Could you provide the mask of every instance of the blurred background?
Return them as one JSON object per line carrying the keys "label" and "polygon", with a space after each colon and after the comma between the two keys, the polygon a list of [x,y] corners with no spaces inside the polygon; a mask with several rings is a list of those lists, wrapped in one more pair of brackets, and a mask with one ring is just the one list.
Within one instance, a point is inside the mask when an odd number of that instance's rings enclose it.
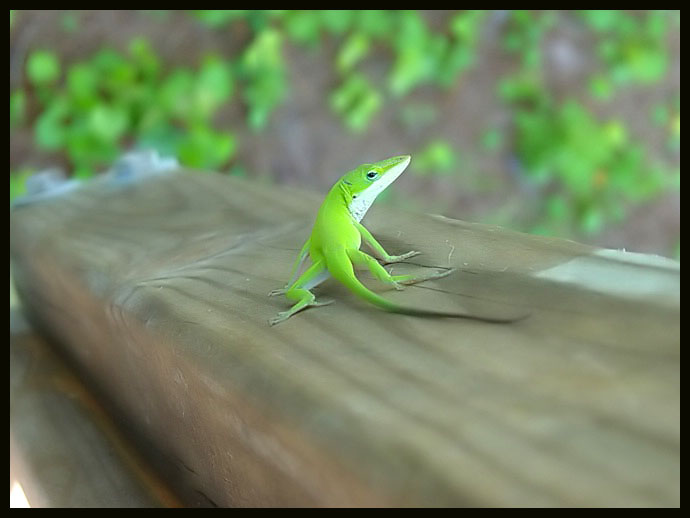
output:
{"label": "blurred background", "polygon": [[183,166],[278,184],[289,184],[323,192],[344,172],[361,163],[407,153],[414,157],[406,175],[380,197],[391,205],[540,234],[560,236],[592,244],[680,258],[680,11],[10,11],[10,201],[23,194],[30,174],[57,165],[70,177],[85,179],[103,172],[118,156],[131,149],[155,149],[163,156],[175,156]]}

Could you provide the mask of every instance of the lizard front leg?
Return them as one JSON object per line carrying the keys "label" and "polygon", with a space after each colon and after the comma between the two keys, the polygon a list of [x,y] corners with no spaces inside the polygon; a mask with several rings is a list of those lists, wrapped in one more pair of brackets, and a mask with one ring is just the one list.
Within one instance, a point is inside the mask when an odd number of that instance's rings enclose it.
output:
{"label": "lizard front leg", "polygon": [[286,284],[284,288],[275,289],[269,292],[268,296],[273,296],[282,295],[286,293],[297,277],[299,270],[302,265],[306,260],[308,254],[311,238],[309,238],[303,245],[299,254],[295,262],[294,262],[290,278]]}
{"label": "lizard front leg", "polygon": [[401,275],[392,275],[380,264],[371,256],[359,250],[348,251],[348,255],[354,265],[367,267],[370,271],[378,280],[391,285],[398,290],[403,290],[402,285],[409,285],[431,280],[445,277],[455,272],[455,269],[451,269],[439,271],[430,274],[418,276],[409,274]]}
{"label": "lizard front leg", "polygon": [[420,255],[420,252],[416,251],[412,251],[399,255],[391,255],[380,245],[369,231],[361,223],[354,221],[355,225],[363,239],[369,245],[376,256],[378,258],[386,264],[400,262],[415,256]]}
{"label": "lizard front leg", "polygon": [[290,309],[279,313],[273,318],[269,320],[270,325],[275,325],[286,320],[296,313],[305,309],[311,306],[321,306],[333,303],[334,301],[329,299],[321,301],[317,301],[315,295],[308,290],[327,278],[328,271],[326,267],[325,261],[321,259],[312,264],[285,292],[286,297],[297,302]]}

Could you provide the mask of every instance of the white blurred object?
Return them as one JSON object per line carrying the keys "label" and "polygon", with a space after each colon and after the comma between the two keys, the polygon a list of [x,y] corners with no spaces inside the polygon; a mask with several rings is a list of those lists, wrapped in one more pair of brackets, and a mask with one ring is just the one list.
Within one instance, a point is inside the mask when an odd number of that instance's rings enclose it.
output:
{"label": "white blurred object", "polygon": [[144,178],[178,169],[180,167],[176,157],[161,157],[156,150],[148,149],[146,150],[133,151],[125,154],[119,159],[115,163],[106,174],[112,179],[119,183],[129,183]]}
{"label": "white blurred object", "polygon": [[[129,152],[120,157],[103,176],[103,181],[119,186],[126,185],[157,175],[175,170],[180,167],[176,157],[161,157],[156,150],[149,149]],[[84,184],[83,180],[67,178],[65,172],[59,168],[49,168],[37,172],[29,177],[26,181],[27,193],[12,202],[11,207],[21,206],[56,197],[73,191]],[[100,181],[98,177],[93,181]]]}
{"label": "white blurred object", "polygon": [[37,172],[30,176],[26,181],[26,194],[18,198],[12,203],[11,207],[24,205],[61,195],[74,190],[82,183],[78,180],[74,179],[67,179],[64,171],[59,168],[49,168]]}

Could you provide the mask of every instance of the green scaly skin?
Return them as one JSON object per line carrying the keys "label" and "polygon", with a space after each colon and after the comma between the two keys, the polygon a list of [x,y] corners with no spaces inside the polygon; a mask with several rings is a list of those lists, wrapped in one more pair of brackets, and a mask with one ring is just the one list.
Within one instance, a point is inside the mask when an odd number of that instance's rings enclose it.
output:
{"label": "green scaly skin", "polygon": [[[283,322],[298,312],[309,307],[331,304],[333,300],[318,301],[310,290],[331,276],[338,280],[359,297],[387,311],[418,316],[442,316],[474,319],[487,322],[502,323],[512,322],[520,319],[493,318],[460,313],[448,313],[409,308],[398,305],[371,291],[358,280],[354,273],[354,266],[367,267],[377,279],[398,289],[405,285],[441,278],[453,273],[456,269],[448,269],[424,276],[402,275],[390,275],[376,259],[360,250],[362,238],[370,246],[376,256],[384,263],[396,263],[420,254],[416,250],[392,257],[360,222],[377,196],[403,172],[411,160],[409,154],[390,158],[371,164],[363,164],[344,175],[330,190],[319,210],[309,239],[304,244],[294,265],[290,279],[285,288],[272,291],[270,296],[283,294],[295,303],[289,310],[281,312],[268,322],[273,325]],[[312,265],[300,276],[296,278],[300,266],[306,259],[308,254],[311,259]]]}

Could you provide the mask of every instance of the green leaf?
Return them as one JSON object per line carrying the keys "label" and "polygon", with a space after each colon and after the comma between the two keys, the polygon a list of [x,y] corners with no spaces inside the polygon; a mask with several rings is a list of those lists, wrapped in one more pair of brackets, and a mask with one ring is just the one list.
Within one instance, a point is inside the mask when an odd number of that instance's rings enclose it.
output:
{"label": "green leaf", "polygon": [[47,150],[57,150],[64,146],[67,134],[67,130],[65,120],[70,111],[68,101],[64,98],[58,98],[39,116],[35,124],[34,128],[36,143],[39,148]]}
{"label": "green leaf", "polygon": [[282,39],[280,33],[273,29],[268,29],[258,34],[245,51],[241,59],[239,70],[246,83],[242,95],[249,109],[248,114],[248,122],[250,127],[256,131],[263,129],[267,124],[270,115],[277,105],[281,103],[287,94],[287,85],[282,54]]}
{"label": "green leaf", "polygon": [[621,13],[616,10],[582,10],[582,15],[590,26],[597,32],[605,32],[615,30],[621,18]]}
{"label": "green leaf", "polygon": [[652,48],[639,46],[626,48],[626,56],[631,76],[640,82],[649,83],[658,81],[662,79],[666,72],[668,64],[668,55],[665,49]]}
{"label": "green leaf", "polygon": [[389,87],[392,93],[397,96],[403,96],[419,84],[431,78],[445,44],[443,37],[433,38],[421,16],[415,11],[406,11],[400,14],[399,27],[394,36],[394,45],[397,52],[395,61],[389,77]]}
{"label": "green leaf", "polygon": [[326,30],[334,34],[343,34],[349,29],[353,21],[355,11],[349,10],[321,10],[319,13],[321,23]]}
{"label": "green leaf", "polygon": [[473,10],[469,10],[464,12],[459,13],[452,18],[450,24],[450,30],[459,40],[466,42],[473,42],[478,38],[481,27],[481,23],[485,17],[486,13],[485,11]]}
{"label": "green leaf", "polygon": [[381,40],[389,40],[395,37],[395,30],[400,17],[405,15],[388,10],[357,10],[355,13],[354,25],[356,29],[373,38]]}
{"label": "green leaf", "polygon": [[120,154],[120,148],[119,143],[112,139],[105,139],[95,133],[92,128],[92,121],[90,117],[77,119],[69,126],[69,130],[66,135],[66,143],[67,153],[76,170],[80,169],[93,171],[96,167],[102,167],[111,162]]}
{"label": "green leaf", "polygon": [[70,67],[67,73],[67,89],[71,97],[79,104],[85,107],[89,107],[97,102],[99,77],[93,67],[83,63],[79,63]]}
{"label": "green leaf", "polygon": [[142,37],[137,37],[132,40],[129,45],[129,52],[133,59],[136,66],[145,79],[149,81],[155,80],[159,75],[161,68],[161,64],[159,59],[153,50],[148,40]]}
{"label": "green leaf", "polygon": [[35,171],[30,168],[24,168],[17,171],[12,171],[10,174],[10,202],[17,198],[26,194],[26,181]]}
{"label": "green leaf", "polygon": [[366,57],[369,52],[370,46],[370,40],[368,36],[360,32],[355,32],[349,36],[342,46],[336,58],[336,67],[339,72],[344,74],[348,72],[360,61]]}
{"label": "green leaf", "polygon": [[215,169],[227,163],[234,153],[236,148],[236,141],[234,135],[228,132],[216,132],[205,126],[198,125],[192,128],[187,135],[183,137],[180,141],[178,149],[178,156],[183,164],[190,167],[208,169]]}
{"label": "green leaf", "polygon": [[36,50],[29,56],[26,69],[28,77],[31,83],[37,86],[47,85],[56,82],[60,74],[60,65],[57,56],[53,52],[45,50]]}
{"label": "green leaf", "polygon": [[193,73],[187,69],[183,68],[178,68],[171,73],[164,81],[160,88],[159,101],[161,108],[172,117],[177,118],[184,121],[192,117],[193,113],[192,93],[195,81]]}
{"label": "green leaf", "polygon": [[205,118],[209,117],[223,104],[230,98],[233,88],[233,84],[231,72],[229,65],[218,58],[214,56],[210,56],[205,59],[197,76],[194,92],[194,99],[195,109]]}
{"label": "green leaf", "polygon": [[537,104],[542,104],[546,97],[546,93],[537,78],[531,73],[509,76],[502,78],[497,85],[497,92],[499,97],[506,102],[531,102]]}
{"label": "green leaf", "polygon": [[105,142],[114,142],[124,134],[128,127],[129,120],[127,112],[123,108],[116,106],[109,106],[104,104],[100,104],[90,111],[88,118],[88,127],[94,136]]}
{"label": "green leaf", "polygon": [[104,91],[112,96],[118,96],[131,87],[137,82],[137,69],[134,63],[130,61],[117,52],[109,49],[104,49],[97,53],[90,63],[93,67],[95,73],[98,75],[100,84]]}
{"label": "green leaf", "polygon": [[592,96],[597,99],[602,100],[609,100],[613,92],[613,86],[607,76],[599,75],[592,78],[589,83],[589,89]]}
{"label": "green leaf", "polygon": [[218,28],[223,26],[234,20],[245,17],[250,12],[246,10],[198,10],[194,11],[194,14],[201,22],[210,27],[214,28]]}
{"label": "green leaf", "polygon": [[10,94],[10,130],[19,126],[25,121],[26,103],[26,95],[22,89],[19,89]]}
{"label": "green leaf", "polygon": [[283,20],[284,27],[288,35],[292,40],[302,44],[313,46],[319,43],[320,35],[320,19],[319,14],[315,11],[306,11],[296,10],[287,12]]}
{"label": "green leaf", "polygon": [[426,147],[415,155],[414,170],[421,174],[434,174],[451,172],[457,165],[459,161],[458,155],[451,144],[447,141],[442,139],[434,139],[428,143]]}
{"label": "green leaf", "polygon": [[333,91],[329,99],[331,109],[339,115],[348,129],[356,133],[364,131],[368,126],[372,117],[378,112],[382,104],[382,98],[379,92],[360,74],[352,74],[341,86]]}
{"label": "green leaf", "polygon": [[582,231],[583,231],[587,234],[592,235],[601,231],[604,223],[604,216],[601,210],[595,207],[588,207],[582,216],[580,222]]}

